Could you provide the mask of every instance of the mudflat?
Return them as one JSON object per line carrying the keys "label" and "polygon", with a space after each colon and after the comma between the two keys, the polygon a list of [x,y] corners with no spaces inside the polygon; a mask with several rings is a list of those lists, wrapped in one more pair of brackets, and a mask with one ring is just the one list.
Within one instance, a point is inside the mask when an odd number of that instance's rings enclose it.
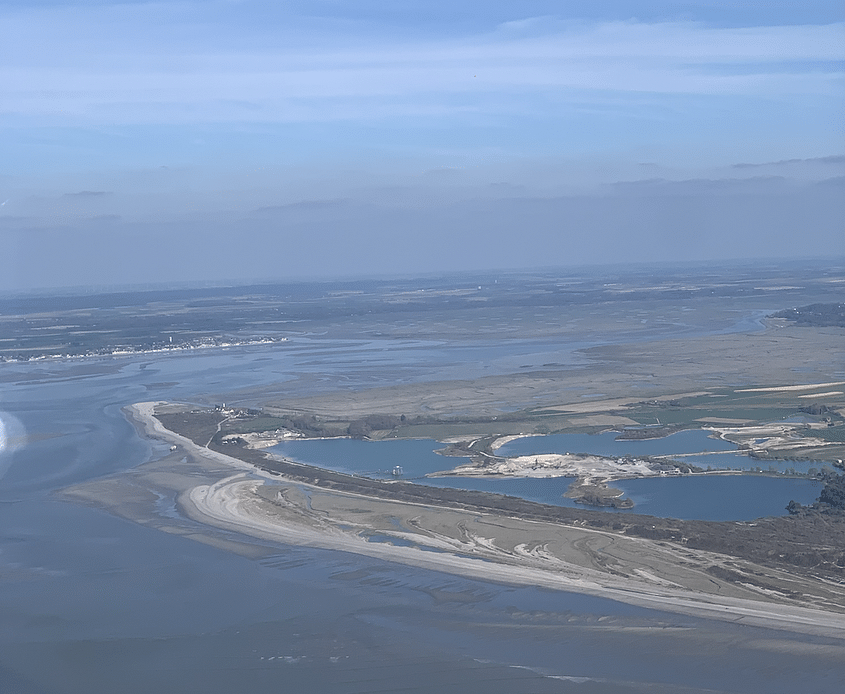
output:
{"label": "mudflat", "polygon": [[[142,435],[175,448],[136,468],[65,489],[66,497],[104,507],[123,517],[258,557],[278,542],[338,549],[490,580],[583,592],[663,609],[845,638],[845,585],[837,575],[836,557],[819,570],[771,560],[753,552],[754,524],[709,526],[631,516],[616,529],[612,518],[595,511],[557,510],[552,518],[547,507],[513,503],[502,505],[479,494],[416,493],[396,484],[330,479],[284,460],[275,462],[260,449],[275,442],[274,433],[248,433],[246,445],[222,446],[214,440],[225,418],[208,408],[199,420],[165,427],[166,416],[197,410],[178,404],[138,403],[125,411]],[[464,446],[478,440],[552,431],[594,431],[654,421],[664,432],[705,425],[727,437],[751,432],[762,456],[776,445],[793,445],[793,430],[753,429],[755,425],[807,405],[840,417],[845,411],[837,368],[845,361],[845,344],[839,327],[800,328],[774,319],[756,332],[631,341],[579,349],[569,363],[527,363],[516,372],[470,378],[425,380],[352,388],[312,388],[307,373],[282,382],[203,394],[194,402],[260,409],[262,416],[279,419],[306,416],[330,423],[341,433],[359,418],[388,415],[402,419],[393,429],[369,431],[370,437],[430,437]],[[845,544],[841,518],[822,518],[811,545],[822,534],[834,556]],[[803,438],[797,451],[836,460],[842,446],[833,439]],[[766,531],[773,537],[787,528],[783,520],[767,519]],[[720,552],[711,540],[723,533],[731,539]],[[810,536],[798,533],[788,540],[798,547]],[[701,529],[708,542],[684,534]]]}
{"label": "mudflat", "polygon": [[[142,403],[128,408],[128,416],[143,433],[177,447],[166,456],[123,474],[78,485],[63,492],[69,498],[106,507],[120,516],[251,555],[261,556],[263,543],[282,542],[348,551],[413,565],[506,583],[533,585],[603,596],[642,606],[845,639],[845,588],[840,584],[749,562],[727,555],[591,528],[586,523],[527,520],[501,513],[391,500],[285,480],[228,455],[210,449],[163,427],[154,416],[155,403]],[[154,501],[168,495],[176,496],[181,514],[155,513]],[[199,524],[184,522],[180,514]]]}

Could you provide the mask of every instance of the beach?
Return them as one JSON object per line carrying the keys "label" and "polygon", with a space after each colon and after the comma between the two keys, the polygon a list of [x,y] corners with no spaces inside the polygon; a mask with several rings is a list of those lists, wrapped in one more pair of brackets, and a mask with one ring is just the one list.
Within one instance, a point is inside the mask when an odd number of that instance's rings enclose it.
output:
{"label": "beach", "polygon": [[[283,543],[349,552],[408,565],[506,584],[534,586],[609,598],[633,605],[801,633],[845,639],[845,591],[842,587],[722,555],[571,524],[537,522],[501,515],[388,500],[285,481],[234,458],[210,450],[164,428],[153,415],[156,402],[135,404],[124,411],[140,432],[176,448],[163,459],[144,464],[127,474],[74,486],[63,493],[71,499],[110,508],[112,512],[137,521],[150,511],[138,489],[147,486],[159,496],[173,494],[180,512],[203,527],[203,531],[188,530],[174,517],[145,518],[144,522],[244,553],[261,553],[261,543]],[[721,579],[713,567],[758,577],[746,583]]]}

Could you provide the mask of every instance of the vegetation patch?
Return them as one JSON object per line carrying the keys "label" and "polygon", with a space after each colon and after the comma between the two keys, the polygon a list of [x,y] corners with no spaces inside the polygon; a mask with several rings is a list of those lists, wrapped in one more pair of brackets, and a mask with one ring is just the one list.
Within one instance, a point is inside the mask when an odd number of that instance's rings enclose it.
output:
{"label": "vegetation patch", "polygon": [[771,317],[789,320],[799,326],[808,327],[845,327],[845,303],[816,303],[796,308],[787,309],[771,315]]}
{"label": "vegetation patch", "polygon": [[817,503],[806,507],[792,503],[789,516],[761,519],[752,523],[734,522],[688,521],[631,514],[623,516],[596,511],[541,504],[510,496],[461,489],[429,487],[402,481],[386,481],[345,474],[283,460],[268,458],[265,453],[245,447],[241,442],[221,447],[213,438],[219,424],[226,415],[218,411],[187,411],[156,415],[167,428],[190,438],[199,444],[232,456],[289,479],[322,487],[395,500],[462,509],[577,525],[652,539],[675,542],[690,548],[721,553],[771,566],[801,568],[812,572],[813,576],[826,575],[838,581],[845,577],[845,475],[824,472],[825,485]]}

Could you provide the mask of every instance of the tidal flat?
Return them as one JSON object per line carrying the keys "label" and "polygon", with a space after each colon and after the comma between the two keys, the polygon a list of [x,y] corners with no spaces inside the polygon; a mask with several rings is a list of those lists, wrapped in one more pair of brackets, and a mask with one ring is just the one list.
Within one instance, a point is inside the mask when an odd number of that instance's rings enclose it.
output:
{"label": "tidal flat", "polygon": [[[245,341],[272,332],[273,343],[165,352],[127,352],[121,356],[37,352],[62,343],[62,329],[33,331],[30,356],[0,364],[3,417],[10,431],[0,481],[2,606],[0,684],[14,692],[148,691],[153,688],[277,691],[280,683],[322,691],[442,691],[749,692],[834,691],[845,675],[841,578],[798,552],[784,566],[685,544],[670,534],[688,526],[655,517],[652,537],[593,526],[612,514],[585,508],[561,510],[563,523],[485,509],[406,501],[330,489],[260,469],[261,450],[211,443],[217,425],[197,441],[143,426],[129,407],[143,402],[178,403],[159,412],[255,409],[267,417],[345,426],[373,415],[399,417],[395,431],[372,429],[367,438],[430,438],[460,446],[474,440],[560,431],[584,434],[625,427],[733,428],[807,415],[814,426],[844,407],[836,387],[814,387],[845,380],[842,328],[796,325],[766,316],[790,306],[837,300],[843,274],[835,268],[789,266],[664,274],[659,284],[650,273],[575,277],[549,274],[449,278],[283,289],[231,290],[232,297],[169,294],[150,304],[146,329],[164,341],[176,328]],[[3,314],[11,325],[72,326],[89,307],[72,305],[67,320],[46,298],[29,313]],[[126,321],[115,349],[133,345],[132,298],[77,298],[76,303],[104,304],[100,320]],[[802,452],[776,452],[771,463],[809,451],[813,459],[832,466],[839,443],[804,438]],[[820,515],[810,524],[833,551],[844,546],[836,517]],[[780,528],[790,517],[726,524],[725,549],[764,522]],[[808,391],[740,391],[812,385]],[[816,404],[822,414],[799,413]],[[220,329],[207,319],[219,313]]]}

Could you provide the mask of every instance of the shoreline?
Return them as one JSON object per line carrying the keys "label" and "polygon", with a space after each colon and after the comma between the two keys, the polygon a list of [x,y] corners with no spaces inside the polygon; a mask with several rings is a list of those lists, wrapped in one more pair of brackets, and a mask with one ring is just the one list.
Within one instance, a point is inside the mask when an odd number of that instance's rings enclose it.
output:
{"label": "shoreline", "polygon": [[[160,401],[130,405],[123,410],[142,436],[162,440],[178,448],[163,465],[159,459],[134,470],[136,480],[170,484],[179,512],[208,528],[232,532],[258,540],[338,550],[508,585],[527,585],[600,596],[643,607],[696,616],[737,621],[784,630],[845,639],[845,613],[845,597],[840,586],[824,586],[814,593],[827,593],[814,607],[797,604],[788,586],[802,584],[803,578],[731,557],[570,524],[525,520],[505,515],[463,510],[429,504],[378,498],[289,481],[227,455],[206,448],[164,427],[153,414]],[[96,481],[65,490],[64,497],[104,506],[138,522],[151,522],[140,505],[122,509],[120,480],[114,478],[105,494]],[[723,580],[706,571],[709,565],[762,571],[785,586],[781,592]],[[169,470],[177,460],[193,467],[183,476]],[[407,546],[366,539],[384,533]],[[385,528],[379,527],[385,517],[399,520]]]}
{"label": "shoreline", "polygon": [[25,359],[11,358],[0,355],[0,363],[19,364],[48,361],[68,361],[100,358],[134,356],[144,356],[154,354],[175,354],[195,352],[200,350],[217,349],[229,349],[235,347],[265,346],[269,344],[278,344],[290,341],[288,337],[270,338],[266,337],[230,342],[207,342],[199,340],[192,344],[183,344],[170,346],[133,349],[125,349],[115,348],[110,351],[73,354],[69,353],[51,353],[39,354]]}
{"label": "shoreline", "polygon": [[480,557],[460,556],[446,552],[423,551],[412,547],[362,541],[355,544],[346,534],[315,531],[272,521],[254,500],[257,482],[234,476],[214,485],[196,487],[188,495],[195,511],[195,517],[222,523],[228,528],[276,541],[355,553],[412,566],[498,583],[538,587],[603,597],[638,606],[700,617],[740,621],[757,626],[845,639],[845,615],[776,603],[764,603],[740,598],[712,596],[648,584],[633,585],[627,580],[613,581],[585,569],[549,571],[532,566],[521,567]]}

